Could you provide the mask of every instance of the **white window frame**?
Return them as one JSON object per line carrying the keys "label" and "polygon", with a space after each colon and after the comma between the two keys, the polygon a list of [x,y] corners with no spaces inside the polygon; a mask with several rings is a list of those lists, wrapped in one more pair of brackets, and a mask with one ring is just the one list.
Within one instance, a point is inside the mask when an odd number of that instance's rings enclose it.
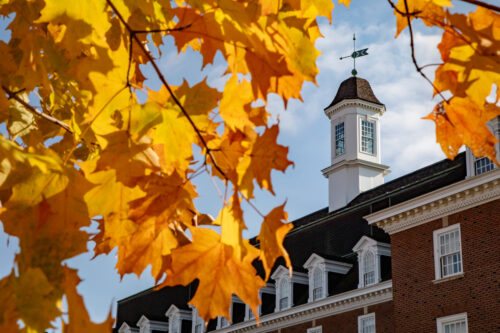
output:
{"label": "white window frame", "polygon": [[176,322],[178,326],[178,333],[182,333],[182,324],[183,320],[192,321],[192,315],[191,310],[182,310],[178,308],[174,305],[172,304],[169,308],[165,314],[165,315],[168,319],[168,332],[170,333],[174,333],[173,326],[174,326],[174,322]]}
{"label": "white window frame", "polygon": [[390,244],[386,243],[378,242],[371,238],[367,236],[362,236],[360,240],[356,244],[353,248],[353,252],[356,252],[358,256],[358,288],[369,286],[365,284],[365,271],[364,273],[365,265],[365,257],[367,252],[371,252],[374,256],[374,271],[375,269],[374,283],[368,285],[373,285],[382,282],[381,269],[381,256],[391,257]]}
{"label": "white window frame", "polygon": [[363,330],[363,323],[364,321],[369,319],[373,319],[374,325],[374,333],[376,332],[376,323],[375,312],[367,314],[366,315],[358,316],[358,333],[364,333]]}
{"label": "white window frame", "polygon": [[[276,291],[274,285],[271,283],[267,283],[266,286],[262,287],[259,291],[259,299],[261,300],[261,304],[258,307],[257,312],[258,310],[258,315],[261,316],[262,312],[262,295],[263,293],[268,294],[275,295]],[[245,316],[244,321],[256,320],[255,319],[255,317],[251,308],[246,303],[245,308]]]}
{"label": "white window frame", "polygon": [[466,312],[444,317],[441,317],[436,319],[437,329],[437,333],[445,333],[445,325],[457,322],[465,321],[466,333],[468,333],[468,326],[467,313]]}
{"label": "white window frame", "polygon": [[[290,308],[294,306],[293,301],[293,284],[296,283],[301,284],[308,285],[309,282],[307,274],[300,272],[294,271],[291,277],[290,277],[288,269],[281,265],[272,273],[271,277],[275,282],[276,293],[275,312],[283,311]],[[280,306],[280,300],[282,295],[281,288],[281,281],[286,281],[285,287],[287,287],[288,295],[288,303],[286,307],[282,308]]]}
{"label": "white window frame", "polygon": [[[377,278],[377,263],[376,265],[377,257],[373,250],[366,250],[363,254],[363,260],[362,258],[363,266],[363,286],[367,286],[375,284],[379,282]],[[367,265],[370,263],[367,263],[367,259],[370,255],[372,261],[370,269],[368,272]],[[368,276],[367,274],[372,272],[373,276]],[[370,277],[370,281],[366,281],[369,279]]]}
{"label": "white window frame", "polygon": [[307,333],[322,333],[322,326],[320,326],[322,325],[310,328],[307,329]]}
{"label": "white window frame", "polygon": [[[434,260],[435,270],[435,280],[447,279],[451,277],[463,275],[464,269],[463,271],[463,266],[464,258],[463,260],[462,241],[462,235],[459,222],[447,227],[439,229],[433,231]],[[455,273],[444,276],[441,275],[441,263],[440,242],[439,240],[441,235],[445,233],[450,233],[458,230],[459,235],[460,239],[460,251],[459,251],[461,259],[460,264],[460,271]]]}
{"label": "white window frame", "polygon": [[[306,262],[303,267],[308,270],[309,290],[309,295],[308,302],[313,302],[324,298],[328,296],[329,287],[328,286],[328,274],[329,272],[341,274],[347,274],[353,266],[352,264],[346,263],[339,261],[326,259],[322,257],[315,253],[313,253]],[[314,295],[314,273],[318,268],[321,272],[322,278],[321,293],[319,297],[315,298]]]}
{"label": "white window frame", "polygon": [[[360,117],[359,128],[359,151],[362,153],[375,156],[377,153],[377,121],[369,118],[367,117],[362,117],[361,119]],[[367,151],[363,149],[363,122],[365,122],[369,123],[373,125],[373,138],[372,136],[373,143],[372,152]]]}
{"label": "white window frame", "polygon": [[203,333],[205,328],[204,321],[199,315],[196,307],[192,306],[191,305],[192,311],[192,333],[197,333],[196,331],[196,327],[197,325],[201,325],[201,333]]}

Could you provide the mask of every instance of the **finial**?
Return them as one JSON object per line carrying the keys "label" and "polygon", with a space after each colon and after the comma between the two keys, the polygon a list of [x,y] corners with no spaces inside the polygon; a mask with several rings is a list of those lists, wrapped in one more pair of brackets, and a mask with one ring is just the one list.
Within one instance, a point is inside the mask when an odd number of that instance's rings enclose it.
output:
{"label": "finial", "polygon": [[357,75],[356,64],[356,58],[367,55],[369,54],[367,52],[368,48],[363,49],[359,50],[356,50],[356,44],[355,46],[356,38],[354,33],[353,35],[353,52],[352,54],[348,56],[340,57],[340,60],[342,60],[349,57],[353,59],[353,69],[351,72],[353,76],[356,76]]}

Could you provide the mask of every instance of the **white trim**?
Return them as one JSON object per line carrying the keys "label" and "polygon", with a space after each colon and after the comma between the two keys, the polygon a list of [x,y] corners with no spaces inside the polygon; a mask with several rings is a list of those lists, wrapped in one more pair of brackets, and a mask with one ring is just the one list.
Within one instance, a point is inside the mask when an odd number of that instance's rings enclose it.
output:
{"label": "white trim", "polygon": [[375,327],[375,333],[376,331],[376,323],[375,312],[364,315],[358,316],[358,331],[359,333],[363,333],[363,330],[362,323],[365,319],[369,319],[373,318]]}
{"label": "white trim", "polygon": [[[291,278],[288,269],[281,265],[274,271],[274,272],[271,276],[272,279],[275,280],[276,293],[275,312],[279,312],[294,306],[293,301],[293,283],[308,285],[308,275],[304,273],[300,272],[293,271]],[[286,280],[288,288],[288,296],[289,300],[286,308],[282,309],[280,308],[281,288],[281,282]]]}
{"label": "white trim", "polygon": [[468,326],[467,313],[465,312],[463,313],[457,314],[444,317],[437,318],[436,321],[437,329],[437,333],[444,333],[443,329],[446,324],[457,321],[465,321],[466,329],[466,333],[470,330],[468,330]]}
{"label": "white trim", "polygon": [[[448,279],[457,275],[464,275],[463,268],[463,263],[462,240],[461,241],[462,236],[459,223],[456,223],[447,227],[438,229],[433,231],[434,260],[435,272],[435,280],[432,282],[436,282],[439,280],[444,279]],[[441,259],[440,248],[439,235],[445,233],[451,232],[457,230],[458,230],[460,238],[461,271],[456,273],[447,275],[443,277],[441,276],[441,272],[440,257]]]}
{"label": "white trim", "polygon": [[500,167],[489,172],[463,180],[434,191],[366,216],[364,218],[371,224],[375,224],[391,234],[406,230],[433,220],[468,209],[481,204],[500,199]]}
{"label": "white trim", "polygon": [[192,319],[192,314],[190,310],[182,310],[173,304],[172,304],[166,312],[164,316],[168,317],[168,332],[170,332],[175,333],[172,328],[174,321],[178,321],[178,332],[180,333],[182,330],[182,322],[183,320],[187,320],[191,321]]}
{"label": "white trim", "polygon": [[205,330],[205,325],[204,321],[198,314],[197,308],[194,306],[190,305],[190,306],[192,310],[192,321],[191,319],[192,324],[192,328],[191,332],[194,333],[196,333],[195,329],[198,324],[201,324],[202,326],[201,332],[204,332]]}
{"label": "white trim", "polygon": [[144,315],[143,314],[135,326],[139,326],[139,333],[150,333],[154,330],[167,332],[168,328],[168,322],[166,322],[150,320]]}
{"label": "white trim", "polygon": [[365,288],[352,290],[347,292],[325,298],[318,301],[301,305],[276,313],[272,313],[261,317],[259,327],[254,320],[235,324],[227,328],[215,331],[213,331],[218,333],[241,332],[246,332],[259,333],[268,332],[310,321],[326,317],[385,302],[392,301],[392,280],[388,280]]}
{"label": "white trim", "polygon": [[390,248],[390,244],[376,241],[369,237],[365,235],[360,238],[360,239],[353,248],[353,252],[356,252],[358,256],[358,288],[366,287],[364,279],[365,256],[369,253],[372,253],[374,256],[375,273],[374,284],[378,283],[382,280],[381,273],[381,256],[391,256]]}
{"label": "white trim", "polygon": [[123,322],[118,331],[120,333],[139,333],[139,329],[134,327],[130,327],[126,322]]}
{"label": "white trim", "polygon": [[[259,291],[259,298],[261,301],[257,309],[259,317],[261,315],[262,299],[262,294],[264,293],[269,294],[276,295],[276,291],[274,285],[271,283],[267,283],[266,286],[262,287]],[[255,319],[250,317],[250,314],[252,311],[248,304],[245,304],[245,316],[244,321],[254,320]]]}
{"label": "white trim", "polygon": [[322,326],[320,325],[321,326],[317,326],[310,328],[307,329],[307,333],[322,333]]}
{"label": "white trim", "polygon": [[322,257],[315,253],[313,253],[306,262],[303,267],[308,270],[309,291],[309,295],[308,302],[314,302],[314,278],[313,274],[316,269],[320,269],[322,276],[322,292],[320,296],[317,300],[328,296],[328,273],[330,272],[342,274],[347,274],[352,267],[352,264],[341,262],[339,261],[326,259]]}
{"label": "white trim", "polygon": [[325,109],[324,111],[328,118],[331,118],[333,114],[349,107],[354,106],[358,106],[366,108],[366,109],[378,112],[382,116],[385,111],[385,106],[366,101],[359,99],[345,99],[340,102]]}

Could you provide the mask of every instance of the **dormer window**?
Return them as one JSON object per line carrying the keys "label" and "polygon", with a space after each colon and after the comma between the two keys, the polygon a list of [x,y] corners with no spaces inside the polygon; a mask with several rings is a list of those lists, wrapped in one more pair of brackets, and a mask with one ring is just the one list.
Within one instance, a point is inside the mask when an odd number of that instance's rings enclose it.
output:
{"label": "dormer window", "polygon": [[313,274],[313,301],[319,299],[323,297],[323,273],[322,271],[319,267],[314,269]]}
{"label": "dormer window", "polygon": [[204,322],[202,318],[198,315],[198,311],[197,310],[194,306],[191,306],[192,310],[192,333],[203,333],[204,329]]}
{"label": "dormer window", "polygon": [[375,142],[375,122],[373,122],[366,120],[361,120],[361,151],[365,153],[372,154],[376,153],[375,152],[374,146]]}
{"label": "dormer window", "polygon": [[192,315],[191,311],[186,310],[182,310],[175,306],[176,305],[171,305],[167,311],[165,315],[167,316],[168,320],[168,333],[182,333],[182,327],[183,321],[192,321]]}
{"label": "dormer window", "polygon": [[326,259],[316,254],[312,254],[306,262],[303,267],[307,269],[309,273],[309,297],[308,301],[311,302],[324,298],[328,296],[328,281],[329,273],[340,274],[345,275],[352,268],[352,264],[344,262],[338,260]]}
{"label": "dormer window", "polygon": [[168,323],[163,321],[161,321],[149,320],[146,316],[142,315],[136,325],[139,327],[139,333],[151,333],[154,331],[160,331],[167,332],[168,328]]}
{"label": "dormer window", "polygon": [[390,257],[390,244],[378,242],[371,238],[366,236],[363,236],[354,247],[353,251],[357,253],[358,257],[359,279],[358,287],[361,288],[369,286],[378,283],[382,281],[382,261],[386,262],[386,259],[382,260],[382,257]]}
{"label": "dormer window", "polygon": [[366,251],[365,255],[364,256],[364,270],[363,274],[364,280],[364,286],[366,286],[371,285],[375,283],[375,258],[374,254],[370,251]]}
{"label": "dormer window", "polygon": [[344,124],[343,122],[336,125],[335,126],[335,156],[339,156],[343,154],[344,154],[345,150],[344,131]]}
{"label": "dormer window", "polygon": [[118,331],[118,333],[139,333],[139,329],[137,328],[131,327],[125,322],[123,322]]}
{"label": "dormer window", "polygon": [[[259,317],[263,314],[269,314],[270,306],[274,307],[271,296],[274,300],[276,292],[273,283],[267,283],[267,285],[263,287],[259,290],[259,298],[261,301],[261,305],[258,306],[257,310]],[[245,316],[244,320],[247,321],[255,319],[255,315],[251,308],[247,305],[245,305]],[[264,302],[266,302],[264,310],[263,308]]]}
{"label": "dormer window", "polygon": [[280,280],[279,291],[279,310],[283,310],[288,308],[289,306],[290,288],[288,279],[284,278]]}
{"label": "dormer window", "polygon": [[276,301],[275,312],[281,311],[285,310],[294,306],[294,289],[302,290],[307,289],[308,281],[307,274],[295,271],[294,271],[291,277],[290,277],[288,269],[283,266],[279,266],[273,273],[271,276],[272,279],[276,281]]}

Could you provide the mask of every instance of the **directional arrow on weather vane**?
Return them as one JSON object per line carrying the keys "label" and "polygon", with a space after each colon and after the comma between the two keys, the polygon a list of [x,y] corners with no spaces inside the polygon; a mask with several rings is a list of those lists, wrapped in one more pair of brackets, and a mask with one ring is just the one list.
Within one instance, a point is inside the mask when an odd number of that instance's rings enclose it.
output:
{"label": "directional arrow on weather vane", "polygon": [[357,75],[356,66],[356,58],[368,55],[367,50],[369,49],[367,48],[359,50],[356,50],[356,45],[355,43],[356,39],[354,34],[353,36],[353,52],[352,54],[348,56],[340,57],[340,60],[347,58],[352,58],[353,60],[353,69],[351,72],[353,76],[356,76]]}
{"label": "directional arrow on weather vane", "polygon": [[369,49],[367,48],[364,49],[356,51],[353,52],[351,56],[353,58],[357,58],[359,57],[368,55],[367,50]]}

